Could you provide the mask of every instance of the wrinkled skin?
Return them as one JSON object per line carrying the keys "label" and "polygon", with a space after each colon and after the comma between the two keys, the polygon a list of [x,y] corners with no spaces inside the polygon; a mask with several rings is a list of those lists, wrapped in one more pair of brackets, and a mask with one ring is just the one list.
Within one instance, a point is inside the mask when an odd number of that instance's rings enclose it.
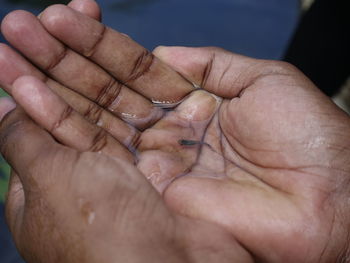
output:
{"label": "wrinkled skin", "polygon": [[[69,6],[85,15],[63,6],[51,6],[40,15],[40,20],[23,11],[15,12],[6,17],[2,24],[2,32],[9,42],[39,68],[41,72],[4,44],[0,50],[0,83],[32,119],[27,118],[20,107],[5,117],[1,126],[2,152],[14,170],[7,205],[7,217],[18,248],[28,262],[108,262],[115,258],[120,262],[246,262],[347,262],[350,216],[348,207],[350,164],[350,119],[295,68],[285,63],[252,59],[214,48],[159,47],[154,52],[155,58],[126,36],[105,28],[97,21],[100,16],[97,8],[92,2],[75,0]],[[0,114],[4,115],[14,107],[11,101],[1,101]],[[162,194],[157,195],[143,176]],[[177,105],[170,111],[162,108]]]}

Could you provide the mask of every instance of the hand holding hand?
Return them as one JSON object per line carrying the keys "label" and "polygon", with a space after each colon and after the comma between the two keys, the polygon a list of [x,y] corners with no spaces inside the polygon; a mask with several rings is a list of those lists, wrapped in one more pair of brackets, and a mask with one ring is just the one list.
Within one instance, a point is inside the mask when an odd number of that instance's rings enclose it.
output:
{"label": "hand holding hand", "polygon": [[[6,207],[6,216],[17,247],[27,263],[56,262],[151,262],[230,262],[234,261],[245,262],[252,262],[248,253],[226,232],[216,225],[182,217],[173,213],[167,208],[159,195],[138,170],[128,162],[102,154],[78,151],[57,143],[50,134],[38,126],[18,108],[2,120],[0,129],[1,151],[13,169]],[[2,116],[14,106],[8,99],[1,99],[0,115]],[[25,77],[15,82],[14,87],[37,81],[31,77]]]}
{"label": "hand holding hand", "polygon": [[[163,195],[166,204],[178,213],[188,217],[211,222],[223,227],[258,259],[269,262],[332,262],[345,257],[349,246],[347,239],[348,233],[349,211],[343,202],[348,199],[347,186],[349,170],[349,118],[316,89],[299,71],[284,63],[251,59],[217,49],[158,48],[155,52],[156,56],[186,77],[189,81],[183,79],[158,60],[152,57],[152,66],[147,65],[148,56],[134,56],[140,49],[126,37],[103,27],[96,21],[83,16],[65,7],[52,7],[42,14],[41,21],[50,34],[73,49],[65,51],[64,62],[68,54],[75,53],[69,65],[83,65],[90,74],[69,76],[70,72],[82,72],[78,70],[64,71],[64,66],[60,68],[61,62],[47,68],[37,58],[48,57],[41,50],[54,50],[50,36],[43,31],[40,44],[47,47],[34,51],[25,48],[33,38],[26,39],[22,36],[31,31],[25,25],[38,22],[31,16],[20,14],[26,22],[19,28],[27,30],[11,30],[11,16],[3,25],[4,31],[11,43],[36,64],[46,70],[50,76],[69,88],[56,88],[63,91],[60,95],[78,112],[85,113],[78,105],[98,104],[105,108],[97,119],[86,113],[88,122],[41,83],[26,79],[32,85],[6,85],[17,101],[35,121],[47,129],[62,143],[82,151],[100,151],[114,157],[122,158],[131,164],[136,160],[137,167]],[[95,83],[96,71],[100,77],[101,70],[108,72],[125,85],[124,89],[132,93],[115,115],[119,117],[99,122],[101,117],[115,112],[94,94],[96,85],[82,85],[86,83]],[[22,60],[18,64],[16,73],[9,76],[27,75],[35,70]],[[151,102],[180,103],[175,110],[166,113]],[[147,122],[138,118],[127,118],[145,112],[144,107],[149,108]],[[132,57],[136,68],[149,70],[135,70],[128,66]],[[14,61],[20,57],[14,53],[6,50]],[[191,81],[205,90],[193,90]],[[129,134],[132,129],[133,139],[125,140],[125,134]],[[78,96],[70,90],[74,90],[86,97]],[[133,103],[135,98],[142,98],[139,103]],[[130,81],[130,76],[137,76],[136,80]],[[115,51],[117,45],[122,52]],[[103,127],[94,126],[91,122]],[[16,36],[17,31],[23,33]]]}

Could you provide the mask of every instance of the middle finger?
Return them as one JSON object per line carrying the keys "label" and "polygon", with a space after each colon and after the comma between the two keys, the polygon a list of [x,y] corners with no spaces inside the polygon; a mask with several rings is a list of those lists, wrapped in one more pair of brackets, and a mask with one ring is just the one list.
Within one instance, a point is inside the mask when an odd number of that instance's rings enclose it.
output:
{"label": "middle finger", "polygon": [[102,107],[107,109],[121,118],[135,126],[142,129],[152,124],[162,116],[162,110],[153,106],[151,102],[139,94],[128,88],[119,82],[100,67],[72,50],[66,47],[47,32],[36,17],[30,13],[23,11],[15,11],[7,16],[3,20],[1,29],[6,39],[15,47],[34,63],[62,84],[94,101]]}
{"label": "middle finger", "polygon": [[193,90],[193,85],[170,67],[161,61],[150,52],[127,36],[107,27],[95,20],[83,15],[78,12],[63,5],[56,5],[48,8],[42,14],[41,21],[44,26],[51,34],[74,50],[93,61],[105,69],[112,75],[130,88],[145,96],[154,102],[163,105],[176,103],[180,101],[189,93]]}
{"label": "middle finger", "polygon": [[129,125],[81,95],[65,87],[52,79],[49,78],[26,60],[19,54],[9,47],[0,43],[0,87],[4,88],[12,96],[12,88],[13,84],[17,78],[28,75],[33,76],[44,82],[58,95],[62,98],[73,108],[83,116],[91,123],[104,129],[116,139],[127,147],[132,143],[133,138],[138,136],[138,132],[133,126]]}

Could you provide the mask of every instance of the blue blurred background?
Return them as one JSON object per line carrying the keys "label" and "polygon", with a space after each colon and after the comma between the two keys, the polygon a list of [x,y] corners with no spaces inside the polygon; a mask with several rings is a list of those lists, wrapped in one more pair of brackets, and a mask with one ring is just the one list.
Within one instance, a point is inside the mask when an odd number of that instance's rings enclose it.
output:
{"label": "blue blurred background", "polygon": [[[159,45],[210,46],[218,46],[237,53],[259,58],[281,59],[292,36],[299,18],[300,10],[300,0],[102,0],[98,1],[103,11],[103,22],[119,31],[126,33],[147,48],[152,49]],[[0,20],[9,12],[16,9],[24,9],[38,14],[46,6],[56,3],[64,3],[64,1],[42,0],[0,0]],[[23,262],[14,247],[5,224],[3,212],[4,208],[0,201],[0,263],[8,263]],[[0,159],[0,200],[3,200],[4,192],[6,188],[8,175],[8,166]],[[0,35],[0,42],[5,41]]]}

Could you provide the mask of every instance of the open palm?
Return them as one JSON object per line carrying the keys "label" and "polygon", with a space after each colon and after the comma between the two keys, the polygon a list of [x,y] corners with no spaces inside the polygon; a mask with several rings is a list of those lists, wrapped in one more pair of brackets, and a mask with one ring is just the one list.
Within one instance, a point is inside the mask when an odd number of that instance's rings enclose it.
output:
{"label": "open palm", "polygon": [[[213,48],[191,49],[173,47],[156,50],[157,54],[193,82],[202,84],[205,89],[226,98],[222,103],[216,116],[207,128],[200,156],[188,175],[175,181],[165,192],[165,199],[172,208],[188,216],[210,220],[226,227],[249,251],[253,251],[257,259],[273,262],[327,262],[338,244],[330,242],[336,236],[340,240],[345,237],[340,233],[339,217],[347,216],[349,211],[342,211],[342,206],[336,196],[341,196],[347,192],[349,171],[348,152],[346,148],[349,143],[349,118],[315,88],[313,84],[291,66],[283,63],[254,60]],[[186,59],[191,53],[192,59]],[[210,71],[202,71],[209,67]],[[341,171],[337,167],[345,167]]]}
{"label": "open palm", "polygon": [[[47,77],[7,47],[2,46],[2,53],[7,59],[0,62],[13,64],[0,79],[2,84],[37,122],[46,128],[62,143],[84,151],[98,151],[134,162],[141,171],[163,195],[167,204],[180,214],[217,223],[228,231],[259,260],[270,262],[322,262],[339,256],[341,250],[336,242],[327,242],[335,235],[340,243],[347,237],[336,217],[349,215],[337,202],[346,192],[349,163],[339,155],[349,147],[349,118],[339,110],[294,68],[280,63],[250,59],[217,49],[158,48],[154,53],[181,74],[178,74],[127,37],[104,27],[96,21],[83,16],[66,7],[56,6],[45,11],[41,16],[41,22],[50,33],[71,49],[67,48],[48,34],[36,18],[28,13],[18,12],[6,18],[2,28],[5,37],[32,62],[47,73]],[[20,75],[33,75],[44,81],[78,112],[72,111],[63,100],[41,86],[30,89],[12,89],[11,84]],[[192,83],[203,88],[194,89]]]}

